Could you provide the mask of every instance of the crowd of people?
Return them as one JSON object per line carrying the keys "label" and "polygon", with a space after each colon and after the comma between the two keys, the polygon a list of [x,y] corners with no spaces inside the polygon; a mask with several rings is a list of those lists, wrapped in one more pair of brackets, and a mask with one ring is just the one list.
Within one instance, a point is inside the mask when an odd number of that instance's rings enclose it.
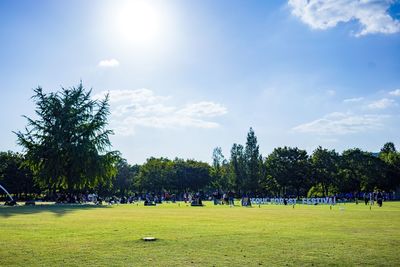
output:
{"label": "crowd of people", "polygon": [[386,194],[381,192],[382,191],[377,191],[373,192],[368,192],[370,193],[364,192],[363,197],[365,204],[366,205],[370,204],[371,206],[375,204],[375,202],[377,203],[379,207],[382,207],[384,199],[385,200],[387,200],[387,196]]}
{"label": "crowd of people", "polygon": [[[93,203],[99,205],[106,203],[110,205],[117,204],[130,204],[139,202],[143,202],[147,206],[151,206],[167,202],[174,202],[181,201],[192,206],[203,206],[203,200],[211,201],[215,205],[226,205],[231,207],[235,206],[235,199],[240,198],[240,206],[251,206],[251,201],[249,200],[253,197],[259,197],[252,194],[239,194],[232,190],[227,191],[215,190],[208,193],[200,192],[185,192],[176,194],[165,191],[157,193],[152,192],[144,193],[134,193],[124,196],[111,196],[103,198],[94,193],[79,194],[67,193],[58,193],[46,196],[40,201],[53,201],[59,204],[76,204]],[[355,201],[356,205],[362,200],[364,200],[365,205],[375,205],[375,203],[380,207],[382,207],[384,201],[396,199],[393,193],[389,193],[378,190],[373,192],[349,193],[334,195],[338,202],[350,202]],[[286,195],[283,199],[287,199]]]}
{"label": "crowd of people", "polygon": [[233,191],[223,192],[217,190],[213,192],[212,197],[214,205],[225,205],[234,206],[234,200],[235,194]]}

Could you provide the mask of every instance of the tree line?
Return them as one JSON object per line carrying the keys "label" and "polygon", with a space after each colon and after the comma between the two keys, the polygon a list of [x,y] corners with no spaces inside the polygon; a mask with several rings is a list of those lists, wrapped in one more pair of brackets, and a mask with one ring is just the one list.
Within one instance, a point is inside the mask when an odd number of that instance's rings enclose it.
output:
{"label": "tree line", "polygon": [[0,184],[7,188],[10,193],[19,198],[25,198],[62,193],[73,194],[95,192],[104,196],[125,196],[137,193],[151,192],[155,193],[212,192],[216,190],[224,192],[232,191],[238,196],[246,195],[273,196],[327,196],[341,193],[383,190],[388,192],[396,190],[400,184],[400,154],[391,142],[385,143],[379,153],[372,153],[356,148],[346,150],[341,153],[320,147],[314,150],[310,155],[304,150],[294,147],[278,147],[265,157],[261,155],[255,131],[250,128],[244,145],[233,143],[228,159],[223,154],[221,147],[213,149],[211,164],[191,159],[149,158],[143,165],[130,165],[118,151],[112,151],[109,136],[113,132],[107,128],[107,118],[109,114],[108,95],[102,100],[91,100],[91,90],[85,90],[81,83],[77,86],[57,92],[46,94],[39,88],[35,89],[33,99],[36,105],[37,119],[27,118],[28,124],[24,132],[16,132],[18,142],[23,148],[23,153],[7,152],[0,152]]}

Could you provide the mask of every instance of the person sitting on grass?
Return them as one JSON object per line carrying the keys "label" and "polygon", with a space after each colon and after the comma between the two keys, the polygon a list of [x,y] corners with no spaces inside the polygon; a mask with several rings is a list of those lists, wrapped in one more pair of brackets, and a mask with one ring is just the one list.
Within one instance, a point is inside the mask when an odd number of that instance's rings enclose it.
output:
{"label": "person sitting on grass", "polygon": [[203,206],[201,196],[201,195],[199,192],[197,193],[193,196],[193,199],[191,203],[191,206]]}
{"label": "person sitting on grass", "polygon": [[250,197],[246,194],[245,193],[242,197],[242,206],[251,207],[251,202]]}

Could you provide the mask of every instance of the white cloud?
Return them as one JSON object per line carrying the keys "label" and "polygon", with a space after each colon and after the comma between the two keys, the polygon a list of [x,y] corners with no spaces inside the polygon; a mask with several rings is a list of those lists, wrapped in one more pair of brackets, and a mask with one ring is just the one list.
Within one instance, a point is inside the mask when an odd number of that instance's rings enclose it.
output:
{"label": "white cloud", "polygon": [[400,96],[400,89],[397,89],[388,93],[391,95],[396,96]]}
{"label": "white cloud", "polygon": [[119,61],[115,59],[104,59],[106,60],[102,60],[98,63],[98,67],[118,67],[119,65]]}
{"label": "white cloud", "polygon": [[391,106],[395,105],[395,101],[392,99],[384,98],[373,102],[368,105],[368,108],[373,109],[385,109]]}
{"label": "white cloud", "polygon": [[354,98],[344,99],[343,102],[346,103],[353,103],[362,101],[364,98],[362,97],[357,97],[359,98]]}
{"label": "white cloud", "polygon": [[[109,92],[111,111],[111,125],[117,134],[124,135],[132,135],[138,126],[154,128],[172,128],[183,127],[206,128],[214,128],[219,127],[219,124],[211,119],[223,115],[227,113],[227,108],[220,104],[209,101],[188,104],[178,107],[167,103],[172,97],[156,95],[152,90],[142,88],[137,90],[113,90]],[[97,99],[101,99],[106,92],[93,96]]]}
{"label": "white cloud", "polygon": [[389,115],[380,115],[370,114],[358,115],[347,113],[334,112],[327,115],[322,118],[306,123],[297,126],[292,129],[293,131],[303,133],[311,133],[321,135],[342,135],[355,133],[364,132],[368,130],[379,129],[383,127],[383,122]]}
{"label": "white cloud", "polygon": [[110,103],[128,103],[132,104],[139,103],[153,104],[158,102],[162,102],[170,98],[170,97],[159,96],[155,95],[153,91],[145,88],[140,88],[142,89],[132,90],[115,90],[109,91]]}
{"label": "white cloud", "polygon": [[334,90],[327,90],[326,92],[328,96],[335,96],[336,95],[336,91]]}
{"label": "white cloud", "polygon": [[400,24],[399,20],[394,19],[388,14],[387,10],[394,1],[390,0],[306,0],[289,0],[288,3],[292,10],[292,14],[300,18],[303,22],[311,27],[311,28],[323,30],[337,26],[338,23],[344,23],[352,21],[356,21],[360,24],[361,28],[354,36],[361,36],[369,34],[381,33],[388,34],[396,33],[400,31]]}
{"label": "white cloud", "polygon": [[211,102],[198,102],[200,103],[195,103],[186,105],[184,108],[178,111],[179,114],[186,115],[194,117],[213,117],[225,114],[227,113],[227,109],[223,106],[222,105]]}

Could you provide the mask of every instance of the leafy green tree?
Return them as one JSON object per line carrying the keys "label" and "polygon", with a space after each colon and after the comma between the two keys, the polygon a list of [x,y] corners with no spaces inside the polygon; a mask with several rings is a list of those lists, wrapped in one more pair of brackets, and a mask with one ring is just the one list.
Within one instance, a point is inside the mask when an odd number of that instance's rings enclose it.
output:
{"label": "leafy green tree", "polygon": [[169,176],[170,181],[171,185],[171,189],[177,192],[185,192],[190,190],[189,187],[190,182],[189,177],[187,172],[186,163],[184,159],[176,158],[173,162],[172,168],[173,168]]}
{"label": "leafy green tree", "polygon": [[[39,193],[40,189],[34,184],[33,175],[29,168],[24,165],[25,160],[23,155],[19,153],[10,151],[6,152],[0,152],[0,184],[6,188],[10,193],[20,198],[24,195],[25,199],[29,194]],[[4,193],[0,190],[0,195]]]}
{"label": "leafy green tree", "polygon": [[340,179],[338,184],[340,192],[351,192],[360,191],[361,183],[361,176],[364,172],[363,167],[360,166],[364,156],[363,152],[359,149],[349,149],[342,152],[341,159],[341,164],[339,174]]}
{"label": "leafy green tree", "polygon": [[225,162],[225,158],[222,152],[222,151],[221,147],[218,147],[214,148],[212,156],[212,168],[213,176],[217,178],[217,179],[220,178],[221,174],[221,168],[224,162]]}
{"label": "leafy green tree", "polygon": [[197,191],[202,189],[206,186],[210,184],[211,180],[210,171],[210,167],[207,163],[191,160],[175,159],[174,161],[164,158],[150,158],[141,166],[136,182],[137,188],[142,191],[159,193],[165,190],[168,191],[182,192],[187,191]]}
{"label": "leafy green tree", "polygon": [[269,163],[267,161],[269,159],[266,159],[266,162],[264,165],[265,167],[266,173],[264,177],[261,181],[260,185],[263,192],[270,196],[277,196],[281,195],[281,187],[275,177],[270,174],[272,173],[269,173],[267,167]]}
{"label": "leafy green tree", "polygon": [[130,193],[134,192],[135,189],[134,184],[134,180],[139,171],[139,166],[137,165],[132,165],[134,166],[129,165],[125,159],[121,158],[119,158],[117,163],[116,165],[117,169],[117,173],[114,181],[113,182],[113,190],[115,195],[122,196],[120,197],[125,196]]}
{"label": "leafy green tree", "polygon": [[230,174],[230,166],[228,162],[222,153],[222,148],[218,147],[213,150],[213,162],[210,173],[212,180],[212,184],[213,188],[215,188],[220,189],[225,191],[233,189],[234,185],[233,180],[232,182],[232,177]]}
{"label": "leafy green tree", "polygon": [[341,179],[339,185],[339,190],[342,192],[350,192],[371,191],[378,187],[384,175],[384,162],[377,157],[372,154],[373,153],[363,151],[357,148],[353,149],[350,149],[343,151],[340,172]]}
{"label": "leafy green tree", "polygon": [[380,188],[388,191],[395,190],[400,184],[400,153],[396,151],[396,149],[393,143],[389,142],[384,145],[379,154],[379,158],[385,163],[385,175],[380,184]]}
{"label": "leafy green tree", "polygon": [[111,144],[109,138],[113,131],[106,129],[109,112],[108,95],[101,101],[91,99],[91,90],[86,91],[81,83],[76,87],[68,89],[62,88],[61,91],[45,94],[40,86],[34,90],[33,100],[36,105],[36,113],[38,119],[27,118],[28,124],[24,132],[17,131],[18,143],[25,149],[28,165],[34,173],[37,180],[41,185],[46,186],[52,191],[63,190],[70,192],[93,188],[102,183],[106,183],[116,172],[115,164],[118,153],[114,151],[109,151]]}
{"label": "leafy green tree", "polygon": [[257,138],[252,128],[250,128],[248,134],[247,133],[246,146],[244,147],[239,144],[233,144],[231,151],[231,157],[230,161],[231,165],[231,173],[233,174],[236,190],[237,192],[244,193],[256,193],[262,189],[261,184],[265,175],[265,171],[263,165],[262,157],[259,152],[259,147],[257,143]]}
{"label": "leafy green tree", "polygon": [[313,181],[315,185],[319,185],[322,190],[322,196],[326,196],[329,195],[329,189],[335,187],[340,164],[340,157],[338,153],[333,150],[328,150],[323,148],[319,146],[313,153],[310,158],[312,170]]}
{"label": "leafy green tree", "polygon": [[234,143],[231,150],[231,158],[230,160],[232,171],[234,178],[235,188],[236,192],[243,192],[244,190],[245,181],[246,177],[246,160],[244,152],[244,149],[242,145]]}
{"label": "leafy green tree", "polygon": [[192,160],[187,160],[185,166],[186,170],[185,170],[187,178],[188,183],[187,186],[191,191],[199,191],[203,189],[208,185],[210,184],[211,180],[210,171],[210,167],[208,163]]}
{"label": "leafy green tree", "polygon": [[154,192],[158,193],[164,190],[169,190],[172,186],[172,182],[168,178],[172,175],[173,171],[173,162],[166,158],[152,158],[147,159],[146,163],[141,166],[136,182],[136,187],[141,191],[150,192]]}
{"label": "leafy green tree", "polygon": [[380,152],[380,153],[387,154],[391,153],[395,153],[397,152],[395,146],[393,142],[389,142],[385,143]]}
{"label": "leafy green tree", "polygon": [[199,191],[205,188],[206,186],[211,184],[211,169],[208,163],[192,160],[185,160],[177,158],[172,162],[172,172],[168,175],[172,184],[174,185],[174,189],[178,192]]}
{"label": "leafy green tree", "polygon": [[301,150],[297,148],[284,147],[282,148],[277,148],[267,157],[266,161],[267,177],[270,181],[270,183],[276,183],[279,187],[280,195],[296,195],[298,196],[305,195],[310,185],[310,166],[307,153],[305,150]]}

